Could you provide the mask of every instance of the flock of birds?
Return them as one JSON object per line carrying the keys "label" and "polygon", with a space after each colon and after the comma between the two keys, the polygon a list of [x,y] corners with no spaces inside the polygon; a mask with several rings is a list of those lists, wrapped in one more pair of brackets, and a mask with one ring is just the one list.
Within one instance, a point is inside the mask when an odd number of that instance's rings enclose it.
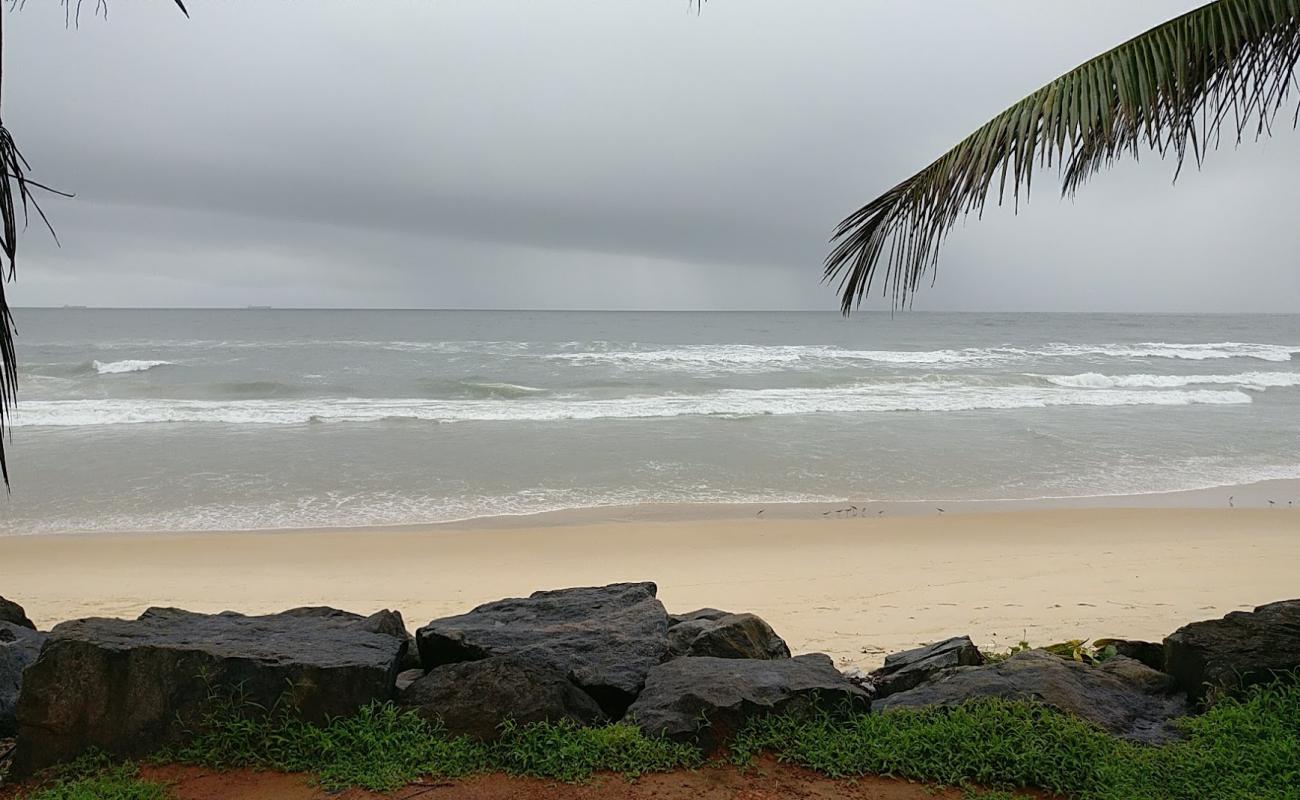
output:
{"label": "flock of birds", "polygon": [[[1235,496],[1231,494],[1228,498],[1228,506],[1231,508],[1235,508]],[[1275,509],[1279,504],[1279,502],[1271,499],[1267,499],[1268,506]],[[1286,504],[1288,508],[1294,508],[1294,500],[1288,500]]]}

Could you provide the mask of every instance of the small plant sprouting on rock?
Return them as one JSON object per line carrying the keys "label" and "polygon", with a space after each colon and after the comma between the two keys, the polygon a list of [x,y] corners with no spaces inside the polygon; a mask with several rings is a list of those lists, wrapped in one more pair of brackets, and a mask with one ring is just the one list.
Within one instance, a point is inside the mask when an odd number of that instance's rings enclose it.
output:
{"label": "small plant sprouting on rock", "polygon": [[1076,639],[1036,648],[1023,640],[1003,652],[983,652],[984,659],[990,663],[1000,663],[1020,653],[1035,649],[1040,649],[1063,658],[1089,664],[1100,664],[1118,655],[1117,648],[1112,640],[1100,639],[1090,644],[1084,639]]}

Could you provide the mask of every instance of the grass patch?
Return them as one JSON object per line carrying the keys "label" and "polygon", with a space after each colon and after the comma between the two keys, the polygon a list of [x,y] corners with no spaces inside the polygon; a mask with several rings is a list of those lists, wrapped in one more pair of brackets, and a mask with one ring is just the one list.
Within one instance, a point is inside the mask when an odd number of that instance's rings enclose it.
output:
{"label": "grass patch", "polygon": [[823,715],[804,721],[775,717],[757,721],[743,731],[732,749],[735,762],[748,765],[762,751],[836,778],[880,774],[953,785],[980,785],[1003,791],[1032,786],[1081,800],[1295,800],[1300,797],[1300,685],[1278,684],[1255,688],[1240,699],[1224,699],[1202,716],[1186,721],[1187,740],[1159,747],[1140,746],[1111,736],[1085,722],[1042,706],[985,699],[950,709],[903,710],[883,715]]}
{"label": "grass patch", "polygon": [[91,754],[55,772],[45,786],[23,796],[24,800],[168,800],[169,795],[164,784],[141,779],[135,766],[131,764],[114,764],[103,755]]}
{"label": "grass patch", "polygon": [[[1206,714],[1184,721],[1188,739],[1160,747],[1141,746],[1115,738],[1088,723],[1040,705],[987,699],[956,707],[896,711],[889,714],[825,714],[808,718],[770,717],[750,723],[732,744],[731,761],[745,767],[765,752],[837,779],[882,774],[949,786],[984,787],[967,791],[972,800],[1014,800],[1018,789],[1035,788],[1082,800],[1300,800],[1300,684],[1278,683],[1218,701]],[[312,726],[286,714],[230,703],[217,705],[189,745],[159,755],[159,760],[200,765],[217,769],[243,767],[313,773],[328,790],[356,786],[381,791],[393,790],[422,777],[455,777],[492,772],[576,782],[603,771],[629,776],[703,765],[698,749],[645,735],[627,723],[587,729],[570,723],[503,726],[501,740],[491,744],[449,735],[445,730],[391,704],[373,704],[354,716]],[[165,800],[166,787],[140,779],[134,767],[91,758],[55,776],[54,781],[25,797],[31,800]]]}
{"label": "grass patch", "polygon": [[218,704],[190,745],[160,754],[159,760],[217,768],[248,767],[317,774],[325,789],[338,789],[355,786],[380,791],[393,790],[422,777],[454,777],[493,772],[579,782],[598,772],[613,772],[629,777],[702,764],[699,749],[643,735],[638,728],[624,723],[587,729],[568,722],[521,725],[505,724],[500,741],[487,744],[464,737],[451,737],[439,726],[389,704],[375,704],[362,709],[357,716],[333,720],[325,725],[312,725],[283,714],[248,714],[236,704]]}

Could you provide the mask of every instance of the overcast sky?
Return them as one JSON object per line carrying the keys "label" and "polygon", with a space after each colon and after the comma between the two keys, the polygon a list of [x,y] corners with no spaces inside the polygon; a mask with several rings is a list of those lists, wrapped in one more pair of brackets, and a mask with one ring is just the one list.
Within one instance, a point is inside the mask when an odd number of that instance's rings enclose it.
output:
{"label": "overcast sky", "polygon": [[[39,179],[78,195],[45,202],[64,243],[59,250],[34,226],[24,240],[12,301],[20,305],[605,308],[836,308],[834,293],[818,281],[829,231],[842,216],[921,167],[1006,106],[1089,57],[1197,4],[1192,0],[711,0],[698,17],[681,0],[189,0],[190,20],[161,0],[112,0],[107,21],[84,10],[80,28],[67,28],[54,0],[41,0],[5,17],[4,116]],[[1300,311],[1300,137],[1287,120],[1272,140],[1222,149],[1171,187],[1172,165],[1154,156],[1101,175],[1072,201],[1060,201],[1053,176],[1042,177],[1028,209],[995,211],[955,231],[944,252],[937,287],[918,296],[917,308],[967,310],[1113,310]]]}

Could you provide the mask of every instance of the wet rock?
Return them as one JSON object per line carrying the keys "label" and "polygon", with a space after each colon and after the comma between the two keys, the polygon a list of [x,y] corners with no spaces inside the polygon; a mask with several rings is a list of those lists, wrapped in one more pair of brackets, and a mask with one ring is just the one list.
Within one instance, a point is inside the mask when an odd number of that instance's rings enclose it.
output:
{"label": "wet rock", "polygon": [[24,608],[17,603],[0,596],[0,622],[8,623],[32,630],[36,629],[34,624],[26,615]]}
{"label": "wet rock", "polygon": [[1175,719],[1189,712],[1186,697],[1175,693],[1171,678],[1133,660],[1118,655],[1097,666],[1066,659],[1038,650],[1020,653],[1003,662],[975,667],[958,667],[944,672],[910,690],[877,701],[873,708],[886,712],[904,708],[959,704],[971,699],[992,697],[1040,702],[1089,721],[1115,735],[1145,743],[1161,743],[1178,737]]}
{"label": "wet rock", "polygon": [[617,720],[643,687],[648,671],[662,661],[667,653],[667,616],[653,583],[626,583],[607,586],[536,592],[527,598],[512,598],[484,604],[463,615],[435,620],[416,631],[422,663],[427,668],[509,654],[526,663],[558,671],[597,700],[607,715]]}
{"label": "wet rock", "polygon": [[16,708],[23,681],[23,673],[27,666],[36,660],[47,636],[26,626],[0,621],[0,738],[11,736],[16,732]]}
{"label": "wet rock", "polygon": [[1277,677],[1293,677],[1300,668],[1300,600],[1288,600],[1257,607],[1253,612],[1233,612],[1218,620],[1196,622],[1179,629],[1164,640],[1164,668],[1193,699],[1201,701],[1214,692],[1239,690],[1252,685],[1270,682]]}
{"label": "wet rock", "polygon": [[967,636],[959,636],[904,652],[888,655],[882,668],[872,673],[871,677],[876,698],[881,698],[914,688],[943,670],[961,666],[977,666],[984,663],[984,657]]}
{"label": "wet rock", "polygon": [[684,620],[668,629],[668,646],[671,657],[692,656],[707,656],[723,658],[772,659],[789,658],[791,654],[787,645],[764,620],[753,614],[723,614],[719,616],[699,616]]}
{"label": "wet rock", "polygon": [[484,741],[499,739],[501,724],[509,718],[520,724],[548,721],[570,720],[585,725],[595,724],[605,721],[605,715],[592,697],[569,681],[565,675],[551,668],[540,666],[509,656],[499,656],[481,660],[444,665],[435,668],[401,692],[399,702],[429,719],[439,721],[452,735],[465,735]]}
{"label": "wet rock", "polygon": [[751,718],[771,713],[804,714],[817,710],[837,710],[843,708],[868,709],[870,702],[867,693],[844,678],[827,655],[813,654],[784,659],[761,660],[702,657],[684,657],[671,660],[651,670],[644,689],[627,713],[627,717],[649,735],[662,735],[680,741],[693,741],[708,751],[726,742]]}
{"label": "wet rock", "polygon": [[237,690],[246,701],[267,708],[287,704],[308,721],[350,715],[369,702],[394,697],[394,680],[406,646],[406,639],[378,631],[375,619],[329,610],[296,611],[266,616],[246,616],[230,612],[208,615],[167,608],[150,608],[136,620],[90,618],[56,625],[38,659],[27,670],[18,705],[18,747],[11,772],[19,777],[72,758],[93,747],[114,756],[137,757],[184,739],[211,707],[211,693],[230,695]]}

